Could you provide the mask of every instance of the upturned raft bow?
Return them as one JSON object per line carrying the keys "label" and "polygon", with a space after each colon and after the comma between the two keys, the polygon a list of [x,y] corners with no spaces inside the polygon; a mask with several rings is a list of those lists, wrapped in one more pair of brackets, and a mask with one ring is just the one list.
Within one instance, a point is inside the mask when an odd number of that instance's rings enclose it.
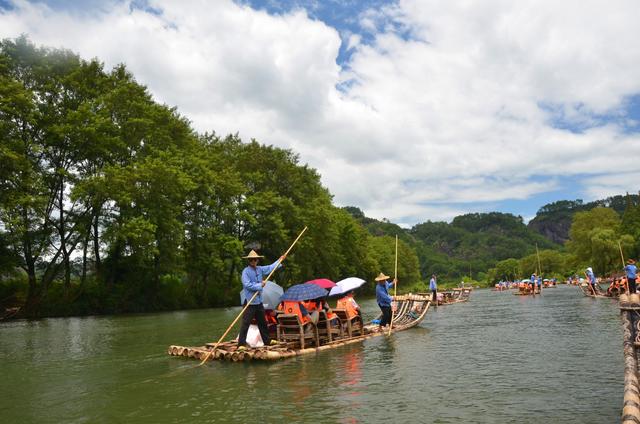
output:
{"label": "upturned raft bow", "polygon": [[[259,291],[256,291],[249,301],[247,301],[244,307],[239,314],[229,326],[222,336],[204,358],[199,365],[203,365],[209,358],[213,352],[217,349],[218,345],[222,342],[229,332],[244,313],[248,307],[258,295]],[[306,225],[301,232],[291,245],[278,261],[278,265],[271,271],[267,278],[264,282],[268,282],[275,271],[284,260],[288,254],[307,229]]]}

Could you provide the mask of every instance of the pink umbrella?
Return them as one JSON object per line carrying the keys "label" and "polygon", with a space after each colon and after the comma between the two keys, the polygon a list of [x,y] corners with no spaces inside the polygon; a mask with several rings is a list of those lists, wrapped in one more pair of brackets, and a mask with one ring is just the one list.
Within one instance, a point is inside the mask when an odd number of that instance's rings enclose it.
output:
{"label": "pink umbrella", "polygon": [[336,283],[328,279],[316,279],[306,282],[309,284],[313,284],[325,289],[329,290],[337,285],[336,284]]}

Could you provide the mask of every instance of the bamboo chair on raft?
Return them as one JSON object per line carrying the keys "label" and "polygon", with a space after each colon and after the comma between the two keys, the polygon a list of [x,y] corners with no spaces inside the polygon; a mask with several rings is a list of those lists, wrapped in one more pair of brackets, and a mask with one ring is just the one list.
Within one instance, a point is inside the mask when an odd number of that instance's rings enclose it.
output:
{"label": "bamboo chair on raft", "polygon": [[320,340],[318,328],[313,322],[302,323],[297,314],[284,314],[282,313],[277,315],[277,319],[278,323],[277,328],[277,339],[281,342],[296,342],[300,344],[300,348],[304,349],[307,342],[313,343],[316,347],[320,346]]}
{"label": "bamboo chair on raft", "polygon": [[330,343],[337,338],[343,337],[342,324],[338,316],[338,326],[332,326],[330,321],[327,316],[326,312],[323,310],[319,312],[319,317],[318,321],[316,325],[318,331],[319,337],[321,343]]}
{"label": "bamboo chair on raft", "polygon": [[348,337],[358,336],[363,334],[363,329],[364,325],[361,316],[357,315],[349,318],[346,309],[333,309],[333,312],[337,315],[341,322],[344,329]]}

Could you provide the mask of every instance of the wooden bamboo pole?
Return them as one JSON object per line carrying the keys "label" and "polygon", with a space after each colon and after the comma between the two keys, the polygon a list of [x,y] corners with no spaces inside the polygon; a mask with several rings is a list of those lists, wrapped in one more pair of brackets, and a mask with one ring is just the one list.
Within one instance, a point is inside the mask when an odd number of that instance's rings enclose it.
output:
{"label": "wooden bamboo pole", "polygon": [[[245,306],[238,315],[229,326],[221,337],[214,346],[205,357],[199,365],[203,365],[209,358],[212,352],[214,352],[218,346],[224,339],[249,306],[258,295],[259,291],[256,291],[250,300],[246,302]],[[306,225],[301,232],[291,245],[278,261],[278,263],[270,273],[267,278],[264,282],[269,281],[272,275],[289,253],[307,229]]]}
{"label": "wooden bamboo pole", "polygon": [[[619,248],[622,262],[623,272],[624,272],[625,267],[625,263],[624,259],[623,252],[620,241],[618,241]],[[628,295],[629,293],[629,285],[628,280],[629,279],[625,278],[626,283],[625,284],[625,291]]]}
{"label": "wooden bamboo pole", "polygon": [[[398,237],[396,234],[395,241],[395,258],[394,279],[395,280],[394,287],[394,299],[397,295],[397,278],[398,256]],[[389,323],[389,327],[388,336],[389,334],[390,336],[393,325],[393,321],[395,313],[393,309],[392,310],[391,322]]]}

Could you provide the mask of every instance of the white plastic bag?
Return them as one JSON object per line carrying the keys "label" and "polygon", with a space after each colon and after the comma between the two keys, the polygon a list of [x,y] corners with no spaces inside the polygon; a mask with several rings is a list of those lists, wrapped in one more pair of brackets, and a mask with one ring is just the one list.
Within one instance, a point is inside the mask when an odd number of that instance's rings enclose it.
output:
{"label": "white plastic bag", "polygon": [[263,347],[264,345],[263,340],[262,340],[258,326],[253,324],[249,326],[249,327],[246,340],[248,345],[251,347]]}

